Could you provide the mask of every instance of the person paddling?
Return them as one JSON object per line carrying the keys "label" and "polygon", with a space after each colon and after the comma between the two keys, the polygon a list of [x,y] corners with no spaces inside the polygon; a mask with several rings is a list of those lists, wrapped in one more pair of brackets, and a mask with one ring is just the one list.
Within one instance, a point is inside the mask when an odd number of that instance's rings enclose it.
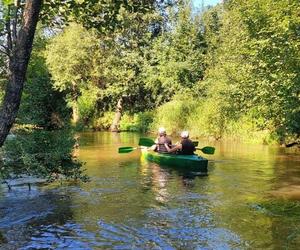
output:
{"label": "person paddling", "polygon": [[189,132],[187,131],[182,131],[181,136],[181,142],[174,147],[170,148],[168,144],[165,144],[165,146],[168,152],[170,153],[178,151],[180,153],[178,154],[187,155],[193,155],[196,149],[193,143],[189,138]]}
{"label": "person paddling", "polygon": [[170,138],[168,137],[167,136],[165,128],[161,127],[158,131],[158,136],[156,140],[155,141],[155,145],[151,148],[155,151],[161,153],[167,153],[168,151],[165,145],[169,145],[167,146],[170,147],[172,146],[172,142]]}

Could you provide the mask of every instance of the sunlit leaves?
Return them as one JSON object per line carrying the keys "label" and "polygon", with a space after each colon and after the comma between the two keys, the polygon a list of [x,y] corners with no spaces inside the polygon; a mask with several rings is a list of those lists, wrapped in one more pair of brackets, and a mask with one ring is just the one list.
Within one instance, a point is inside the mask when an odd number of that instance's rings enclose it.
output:
{"label": "sunlit leaves", "polygon": [[[14,0],[2,0],[2,1],[4,5],[9,5],[14,3]],[[1,2],[0,1],[0,3],[1,3]]]}
{"label": "sunlit leaves", "polygon": [[[236,0],[227,2],[222,10],[209,11],[210,16],[206,20],[207,33],[209,53],[207,58],[209,65],[206,78],[214,84],[210,87],[211,98],[222,98],[222,105],[226,108],[227,116],[237,118],[241,115],[247,114],[254,107],[265,121],[265,128],[292,133],[300,133],[299,126],[294,126],[295,122],[300,116],[298,109],[300,101],[293,93],[299,93],[299,69],[300,43],[297,34],[297,28],[300,24],[299,16],[300,6],[298,1],[290,1],[252,0],[246,1]],[[215,29],[215,20],[219,20],[219,28]]]}
{"label": "sunlit leaves", "polygon": [[178,13],[174,13],[170,21],[170,28],[163,33],[162,36],[157,38],[152,45],[147,57],[149,58],[145,63],[144,72],[143,70],[145,84],[151,93],[156,105],[159,105],[171,99],[174,94],[193,88],[196,82],[203,78],[204,70],[204,57],[206,46],[199,21],[192,14],[190,6],[184,4],[179,7]]}

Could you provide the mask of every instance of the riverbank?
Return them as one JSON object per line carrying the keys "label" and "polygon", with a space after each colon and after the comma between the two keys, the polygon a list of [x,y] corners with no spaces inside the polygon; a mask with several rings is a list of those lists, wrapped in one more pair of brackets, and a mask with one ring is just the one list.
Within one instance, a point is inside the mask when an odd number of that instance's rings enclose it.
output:
{"label": "riverbank", "polygon": [[[296,134],[289,133],[282,128],[279,130],[271,126],[262,126],[257,120],[244,116],[236,120],[230,120],[226,119],[223,121],[218,118],[209,116],[205,116],[196,104],[178,101],[167,103],[154,111],[141,112],[134,114],[124,113],[120,121],[119,128],[119,132],[139,132],[156,134],[159,127],[165,127],[169,135],[178,136],[182,130],[188,130],[193,138],[207,138],[212,141],[216,141],[220,140],[254,144],[290,146],[294,145],[297,146],[298,139]],[[80,127],[79,131],[86,129],[90,129],[94,131],[109,131],[113,116],[113,112],[104,113],[102,117],[93,120],[89,123]]]}

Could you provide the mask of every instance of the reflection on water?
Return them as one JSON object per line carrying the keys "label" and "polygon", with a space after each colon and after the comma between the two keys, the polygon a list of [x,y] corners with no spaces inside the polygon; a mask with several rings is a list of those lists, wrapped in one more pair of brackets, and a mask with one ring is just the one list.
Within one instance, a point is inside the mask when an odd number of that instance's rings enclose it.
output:
{"label": "reflection on water", "polygon": [[[300,183],[300,158],[298,152],[288,151],[278,148],[232,144],[216,144],[216,154],[210,157],[208,176],[200,176],[194,173],[157,165],[141,159],[138,150],[128,154],[117,155],[117,148],[121,146],[136,146],[139,138],[137,134],[83,133],[80,136],[80,146],[77,152],[81,160],[85,161],[88,173],[91,177],[91,182],[61,186],[57,184],[46,187],[39,187],[29,191],[25,189],[15,189],[10,192],[3,192],[0,201],[0,234],[1,249],[298,249],[300,242],[300,207],[297,194]],[[200,141],[200,147],[208,145],[208,142]]]}

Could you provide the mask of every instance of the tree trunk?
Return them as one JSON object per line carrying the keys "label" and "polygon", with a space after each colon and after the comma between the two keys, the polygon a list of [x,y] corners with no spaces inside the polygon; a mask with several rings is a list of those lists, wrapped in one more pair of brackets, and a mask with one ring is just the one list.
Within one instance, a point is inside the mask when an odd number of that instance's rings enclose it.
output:
{"label": "tree trunk", "polygon": [[15,46],[12,47],[11,54],[9,60],[9,81],[6,87],[4,99],[2,105],[0,112],[0,147],[2,146],[16,118],[17,114],[20,104],[27,68],[29,62],[33,41],[37,23],[42,3],[43,0],[28,0],[25,5],[23,14],[22,25],[19,31],[16,42]]}
{"label": "tree trunk", "polygon": [[79,119],[79,115],[78,100],[78,93],[77,86],[75,82],[73,82],[72,85],[72,122],[75,126],[76,125]]}
{"label": "tree trunk", "polygon": [[72,122],[74,125],[77,124],[77,123],[79,119],[79,110],[77,101],[74,101],[72,104]]}
{"label": "tree trunk", "polygon": [[121,97],[118,101],[116,111],[115,116],[113,120],[113,122],[110,129],[112,133],[113,132],[119,132],[120,130],[119,131],[119,126],[122,114],[122,105],[123,101]]}

